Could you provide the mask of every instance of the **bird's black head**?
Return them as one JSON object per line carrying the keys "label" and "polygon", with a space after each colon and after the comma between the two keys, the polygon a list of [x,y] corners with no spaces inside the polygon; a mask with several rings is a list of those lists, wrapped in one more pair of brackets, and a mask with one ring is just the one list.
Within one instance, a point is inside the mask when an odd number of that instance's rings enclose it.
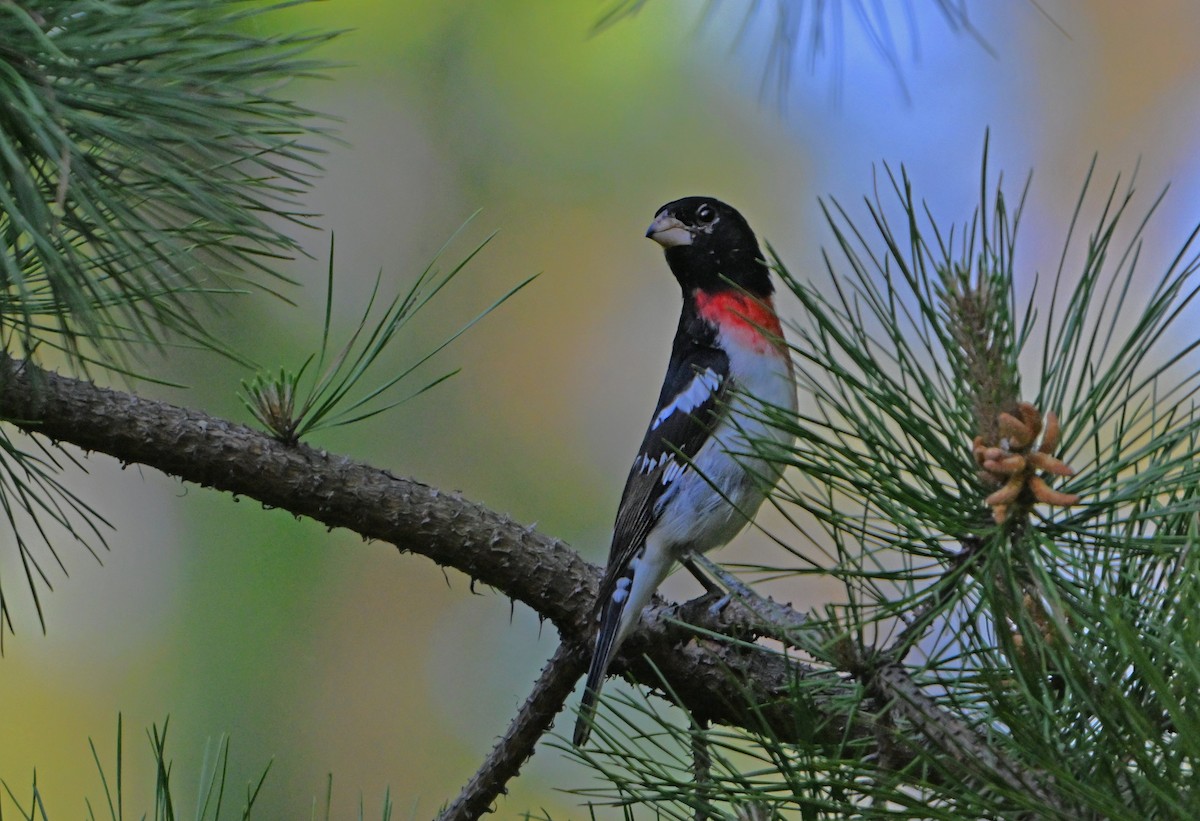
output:
{"label": "bird's black head", "polygon": [[709,197],[687,197],[667,204],[660,208],[645,235],[663,246],[669,266],[685,292],[698,287],[707,290],[728,289],[730,282],[763,299],[774,291],[754,233],[738,211],[717,199]]}

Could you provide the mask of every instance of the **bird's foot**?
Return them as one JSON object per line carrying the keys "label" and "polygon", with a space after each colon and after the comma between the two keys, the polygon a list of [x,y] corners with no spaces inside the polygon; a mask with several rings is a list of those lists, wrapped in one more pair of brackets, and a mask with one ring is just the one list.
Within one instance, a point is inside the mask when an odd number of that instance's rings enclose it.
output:
{"label": "bird's foot", "polygon": [[[708,608],[708,614],[712,617],[716,617],[720,615],[733,599],[730,593],[725,593],[717,598]],[[717,595],[710,593],[709,595]]]}

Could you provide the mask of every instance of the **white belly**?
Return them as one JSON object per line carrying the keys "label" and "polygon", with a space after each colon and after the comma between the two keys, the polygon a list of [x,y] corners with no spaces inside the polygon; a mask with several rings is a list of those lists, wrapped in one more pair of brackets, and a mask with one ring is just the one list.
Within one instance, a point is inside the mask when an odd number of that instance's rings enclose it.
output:
{"label": "white belly", "polygon": [[692,465],[660,503],[672,497],[652,536],[657,543],[691,552],[705,552],[726,544],[751,520],[779,478],[781,471],[778,463],[761,458],[765,451],[790,445],[794,437],[767,422],[767,416],[785,414],[794,419],[797,403],[788,360],[784,357],[740,356],[736,346],[728,348],[735,392],[730,401],[730,413],[695,457]]}

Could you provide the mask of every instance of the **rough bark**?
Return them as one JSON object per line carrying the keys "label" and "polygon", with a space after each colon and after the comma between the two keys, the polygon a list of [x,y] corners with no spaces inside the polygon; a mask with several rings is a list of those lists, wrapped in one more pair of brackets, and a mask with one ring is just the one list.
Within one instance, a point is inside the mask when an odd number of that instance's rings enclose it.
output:
{"label": "rough bark", "polygon": [[[457,570],[526,605],[552,622],[567,641],[587,642],[600,571],[563,543],[460,496],[304,444],[286,445],[259,431],[204,413],[44,371],[17,359],[0,361],[0,417],[27,432],[114,457],[124,463],[147,465],[179,479],[238,495],[374,539],[383,540]],[[783,656],[711,640],[699,640],[672,618],[678,614],[703,631],[745,638],[757,636],[759,619],[735,602],[716,615],[705,607],[671,608],[657,602],[613,670],[650,687],[667,686],[698,719],[770,731],[783,740],[824,738],[835,742],[872,733],[864,718],[850,728],[831,701],[850,684],[830,673],[814,671]],[[793,697],[798,680],[823,684],[812,689],[801,714]]]}

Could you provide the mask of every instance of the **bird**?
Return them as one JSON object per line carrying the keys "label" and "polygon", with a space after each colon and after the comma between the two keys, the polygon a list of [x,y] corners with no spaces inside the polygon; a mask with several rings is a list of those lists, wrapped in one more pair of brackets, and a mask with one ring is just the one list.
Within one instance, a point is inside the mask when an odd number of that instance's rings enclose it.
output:
{"label": "bird", "polygon": [[658,210],[645,235],[662,246],[667,264],[682,291],[683,304],[667,369],[656,406],[627,479],[616,516],[610,551],[596,605],[599,625],[573,737],[574,745],[583,746],[589,737],[601,689],[610,664],[662,582],[679,562],[704,580],[690,558],[727,544],[748,524],[781,476],[779,463],[761,457],[762,444],[791,445],[794,436],[767,420],[782,412],[796,417],[797,397],[793,364],[774,305],[771,275],[752,228],[737,210],[716,198],[692,196],[670,202]]}

